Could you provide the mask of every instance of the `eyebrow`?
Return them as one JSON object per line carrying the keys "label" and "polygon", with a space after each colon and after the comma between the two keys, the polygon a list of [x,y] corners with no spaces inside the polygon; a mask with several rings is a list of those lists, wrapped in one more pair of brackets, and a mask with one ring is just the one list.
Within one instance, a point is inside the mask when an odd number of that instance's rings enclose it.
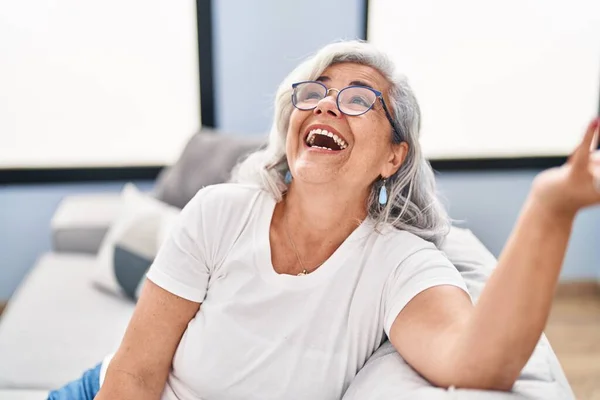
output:
{"label": "eyebrow", "polygon": [[[367,87],[373,89],[372,85],[369,84],[359,80],[355,80],[350,82],[349,86],[354,86],[354,85]],[[316,81],[322,82],[326,82],[331,81],[331,80],[332,79],[327,76],[321,76],[317,78]]]}

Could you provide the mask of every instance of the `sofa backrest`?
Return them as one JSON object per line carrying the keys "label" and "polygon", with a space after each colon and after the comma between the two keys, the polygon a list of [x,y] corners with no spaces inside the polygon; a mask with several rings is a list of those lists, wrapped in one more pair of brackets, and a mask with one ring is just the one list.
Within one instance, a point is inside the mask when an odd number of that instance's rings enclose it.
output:
{"label": "sofa backrest", "polygon": [[158,199],[176,207],[183,208],[192,197],[204,186],[221,183],[228,181],[233,167],[242,159],[266,143],[266,138],[262,136],[236,136],[210,129],[205,128],[191,137],[178,160],[173,166],[165,168],[159,175],[154,191],[154,196]]}

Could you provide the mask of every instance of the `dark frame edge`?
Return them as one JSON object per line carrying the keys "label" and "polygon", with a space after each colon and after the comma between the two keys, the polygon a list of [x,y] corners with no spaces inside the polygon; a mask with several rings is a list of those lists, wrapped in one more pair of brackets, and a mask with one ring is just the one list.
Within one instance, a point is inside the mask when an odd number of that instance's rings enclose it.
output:
{"label": "dark frame edge", "polygon": [[155,180],[164,166],[132,166],[130,167],[105,167],[49,168],[24,168],[0,169],[0,185],[35,184],[74,183],[93,182],[122,181],[145,180]]}
{"label": "dark frame edge", "polygon": [[369,0],[363,0],[363,14],[364,18],[363,23],[362,29],[363,28],[362,34],[362,38],[360,39],[367,40],[368,40],[368,30],[369,10]]}
{"label": "dark frame edge", "polygon": [[526,157],[504,158],[490,158],[444,159],[430,160],[430,164],[435,171],[442,172],[479,172],[502,171],[529,170],[542,170],[559,166],[565,163],[567,156],[542,156],[538,157]]}
{"label": "dark frame edge", "polygon": [[214,87],[213,38],[212,9],[212,0],[196,0],[197,23],[198,39],[198,48],[200,99],[200,108],[202,123],[203,126],[214,128],[216,125],[216,119]]}

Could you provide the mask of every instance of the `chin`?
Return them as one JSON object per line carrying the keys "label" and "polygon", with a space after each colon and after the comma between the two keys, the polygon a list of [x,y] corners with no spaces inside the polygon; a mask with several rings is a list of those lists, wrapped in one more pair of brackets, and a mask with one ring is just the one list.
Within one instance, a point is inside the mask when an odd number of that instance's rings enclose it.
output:
{"label": "chin", "polygon": [[297,164],[295,168],[294,178],[306,183],[319,184],[330,183],[336,181],[339,170],[338,168],[327,168],[322,166],[316,165],[307,165]]}

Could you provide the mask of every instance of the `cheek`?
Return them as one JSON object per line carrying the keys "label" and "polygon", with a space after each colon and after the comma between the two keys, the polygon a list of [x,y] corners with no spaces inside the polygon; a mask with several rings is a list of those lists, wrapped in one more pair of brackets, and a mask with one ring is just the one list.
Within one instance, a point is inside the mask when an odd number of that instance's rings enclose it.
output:
{"label": "cheek", "polygon": [[295,109],[290,116],[289,123],[286,136],[286,151],[289,156],[290,152],[294,153],[299,140],[299,135],[298,133],[302,123],[303,119],[301,115],[298,114]]}
{"label": "cheek", "polygon": [[290,116],[287,134],[288,142],[291,138],[294,143],[298,142],[300,136],[300,131],[305,121],[310,114],[310,112],[294,109]]}
{"label": "cheek", "polygon": [[298,132],[301,125],[301,120],[302,120],[298,114],[294,111],[290,116],[289,121],[287,133],[288,138],[292,137],[296,137]]}
{"label": "cheek", "polygon": [[370,116],[360,120],[353,121],[352,129],[358,149],[362,153],[366,155],[367,154],[374,157],[385,152],[389,147],[389,141],[390,137],[387,127],[376,117]]}
{"label": "cheek", "polygon": [[298,128],[306,117],[306,112],[294,108],[294,109],[290,115],[289,120],[289,126],[288,130],[293,127],[297,130]]}

